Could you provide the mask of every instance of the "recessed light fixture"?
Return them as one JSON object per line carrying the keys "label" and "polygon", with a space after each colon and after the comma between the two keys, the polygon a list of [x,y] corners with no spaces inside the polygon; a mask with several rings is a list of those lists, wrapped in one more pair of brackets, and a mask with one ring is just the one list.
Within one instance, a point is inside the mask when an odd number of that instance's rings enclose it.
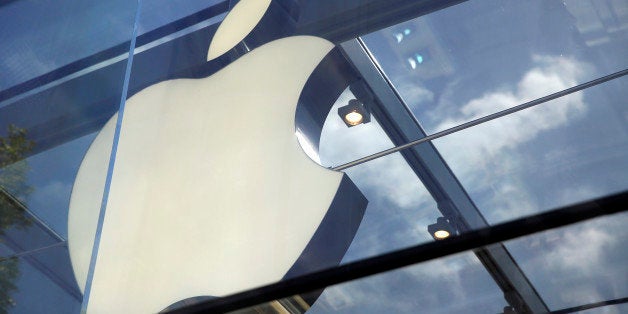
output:
{"label": "recessed light fixture", "polygon": [[345,118],[344,118],[347,123],[353,126],[360,124],[363,120],[363,115],[360,113],[356,111],[352,111],[345,115]]}
{"label": "recessed light fixture", "polygon": [[341,118],[348,127],[352,127],[361,124],[370,122],[370,113],[365,106],[356,99],[353,99],[349,101],[348,105],[338,108],[338,113]]}
{"label": "recessed light fixture", "polygon": [[456,232],[454,230],[446,218],[442,217],[438,217],[436,223],[428,226],[428,231],[432,236],[436,240],[442,240],[447,238]]}

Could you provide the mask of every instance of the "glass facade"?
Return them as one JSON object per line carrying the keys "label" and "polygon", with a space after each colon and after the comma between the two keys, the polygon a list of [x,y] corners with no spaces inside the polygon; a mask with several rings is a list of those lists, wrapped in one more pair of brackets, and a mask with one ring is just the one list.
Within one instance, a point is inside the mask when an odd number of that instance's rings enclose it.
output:
{"label": "glass facade", "polygon": [[[0,4],[0,313],[104,313],[126,309],[182,312],[236,293],[291,280],[413,248],[433,250],[481,230],[491,230],[516,219],[534,217],[585,201],[626,194],[628,179],[628,3],[619,0],[515,1],[312,1],[308,0],[80,1],[33,2],[18,0]],[[511,239],[472,246],[415,264],[398,266],[371,276],[349,280],[253,307],[239,306],[237,313],[624,313],[628,294],[628,214],[616,213]],[[241,38],[229,39],[247,15],[234,17],[253,3],[253,21]],[[208,57],[208,48],[224,38],[234,42],[216,58]],[[345,114],[350,111],[363,121],[353,126]],[[435,230],[445,232],[449,239],[439,242]]]}
{"label": "glass facade", "polygon": [[[410,313],[418,310],[433,313],[455,313],[460,312],[489,313],[503,313],[507,305],[502,292],[472,252],[465,252],[437,260],[406,267],[353,281],[328,287],[314,305],[307,309],[307,313],[379,313],[387,311],[399,313]],[[523,255],[514,254],[522,267],[553,310],[558,313],[623,313],[626,308],[626,303],[610,304],[592,309],[576,308],[581,305],[594,303],[600,300],[622,300],[624,295],[620,290],[624,280],[605,281],[611,278],[618,279],[625,275],[625,267],[618,260],[614,263],[606,256],[618,254],[610,251],[592,253],[586,249],[577,253],[567,253],[567,250],[579,250],[568,243],[562,243],[557,238],[577,237],[587,230],[596,230],[608,223],[609,218],[602,218],[509,241],[504,244],[510,249],[516,250],[526,246],[529,251]],[[242,311],[250,313],[261,310],[263,306],[255,306]],[[297,296],[275,301],[284,304],[292,302]],[[552,271],[540,276],[536,274],[540,270]],[[546,245],[553,240],[555,246],[551,248]],[[583,254],[592,254],[590,258],[582,258]],[[602,265],[607,261],[614,265]],[[615,273],[617,269],[624,274]],[[587,281],[578,283],[579,279]]]}

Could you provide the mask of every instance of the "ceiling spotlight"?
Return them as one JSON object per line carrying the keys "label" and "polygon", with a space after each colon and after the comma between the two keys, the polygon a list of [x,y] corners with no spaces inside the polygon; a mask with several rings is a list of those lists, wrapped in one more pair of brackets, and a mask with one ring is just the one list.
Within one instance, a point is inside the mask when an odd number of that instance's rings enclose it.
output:
{"label": "ceiling spotlight", "polygon": [[435,240],[442,240],[447,238],[453,234],[455,234],[454,230],[446,218],[442,217],[438,217],[436,223],[428,226],[428,232],[432,235]]}
{"label": "ceiling spotlight", "polygon": [[352,126],[358,125],[358,124],[362,123],[363,119],[363,115],[360,113],[356,111],[352,111],[345,115],[345,121]]}
{"label": "ceiling spotlight", "polygon": [[348,105],[338,108],[338,113],[346,125],[349,127],[355,126],[361,124],[370,122],[370,113],[365,106],[356,99],[353,99],[349,101]]}

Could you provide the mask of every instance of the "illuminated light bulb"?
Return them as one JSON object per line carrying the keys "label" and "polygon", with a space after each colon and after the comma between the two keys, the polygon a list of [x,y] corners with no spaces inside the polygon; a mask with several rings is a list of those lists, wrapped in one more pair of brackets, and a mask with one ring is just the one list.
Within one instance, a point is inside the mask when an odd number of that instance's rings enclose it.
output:
{"label": "illuminated light bulb", "polygon": [[404,34],[405,35],[409,35],[411,32],[411,30],[406,28],[406,30],[405,28],[403,32]]}
{"label": "illuminated light bulb", "polygon": [[442,240],[447,238],[456,233],[455,230],[445,217],[438,217],[435,224],[428,225],[427,230],[432,236],[435,240]]}
{"label": "illuminated light bulb", "polygon": [[450,233],[448,231],[444,230],[439,230],[434,233],[434,238],[440,240],[444,239],[450,236]]}
{"label": "illuminated light bulb", "polygon": [[345,118],[344,118],[346,122],[347,123],[353,126],[360,124],[363,120],[363,115],[356,111],[353,111],[345,115]]}
{"label": "illuminated light bulb", "polygon": [[355,99],[351,99],[347,105],[338,108],[338,115],[348,127],[352,127],[357,125],[366,123],[370,122],[370,112],[366,106],[359,101]]}

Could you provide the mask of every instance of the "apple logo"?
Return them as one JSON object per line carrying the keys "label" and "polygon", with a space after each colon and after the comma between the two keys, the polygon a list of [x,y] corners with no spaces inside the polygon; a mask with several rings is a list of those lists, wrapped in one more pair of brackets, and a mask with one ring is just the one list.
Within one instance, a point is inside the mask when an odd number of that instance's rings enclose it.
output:
{"label": "apple logo", "polygon": [[[334,46],[324,39],[307,36],[297,36],[274,40],[253,50],[207,78],[169,80],[148,87],[127,100],[120,132],[114,168],[103,218],[87,307],[88,313],[140,313],[157,312],[180,300],[197,296],[221,296],[273,282],[314,269],[333,266],[339,262],[356,232],[368,201],[343,173],[325,169],[307,157],[295,137],[295,112],[299,97],[310,75]],[[80,167],[71,196],[68,222],[70,255],[75,276],[82,290],[86,287],[117,116],[109,120],[92,143]],[[227,16],[209,45],[208,59],[216,58],[240,42],[262,18],[271,0],[241,0]]]}

